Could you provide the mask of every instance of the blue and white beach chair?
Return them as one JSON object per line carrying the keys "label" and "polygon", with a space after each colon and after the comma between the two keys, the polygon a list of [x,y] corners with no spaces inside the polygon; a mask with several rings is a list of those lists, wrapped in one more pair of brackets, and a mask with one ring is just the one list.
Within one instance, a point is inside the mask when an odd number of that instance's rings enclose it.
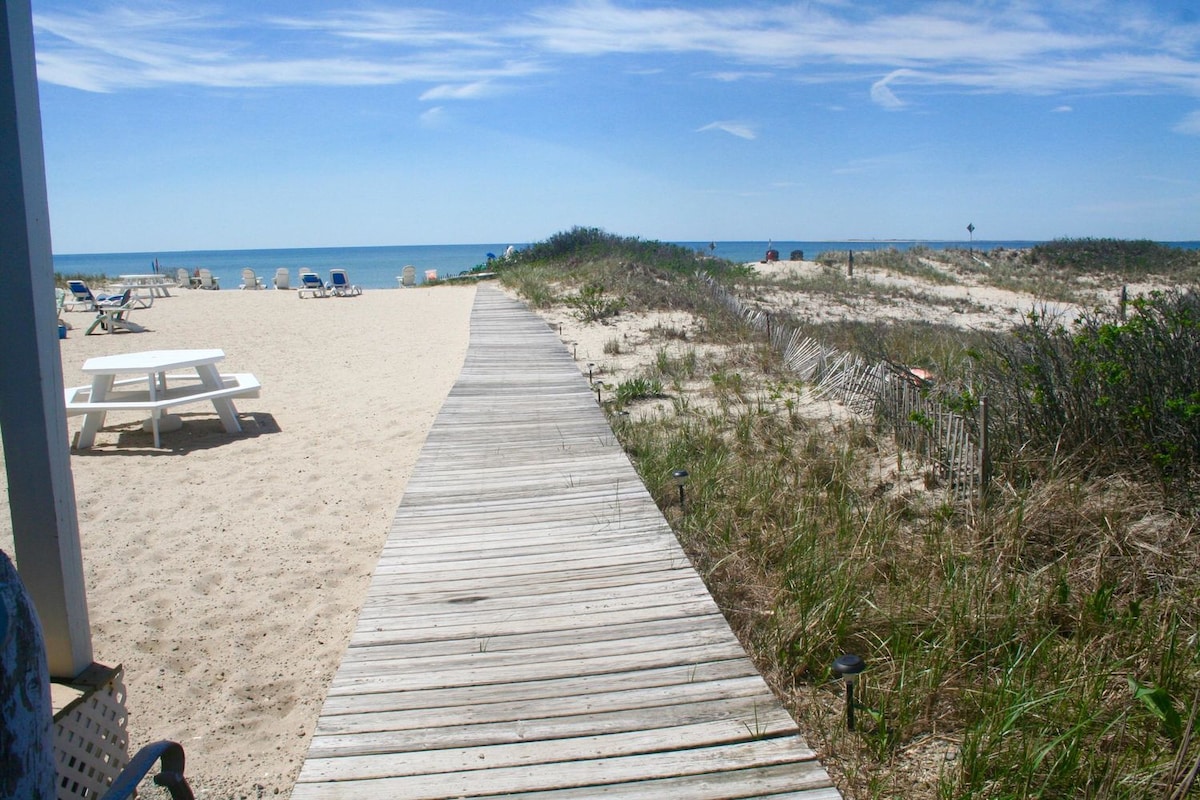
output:
{"label": "blue and white beach chair", "polygon": [[362,291],[361,287],[351,284],[348,279],[347,272],[343,269],[332,269],[330,273],[330,286],[334,295],[339,296],[348,296],[361,295]]}
{"label": "blue and white beach chair", "polygon": [[310,294],[314,297],[325,297],[329,296],[326,285],[321,281],[320,276],[313,272],[309,271],[303,271],[299,274],[300,284],[297,292],[298,298],[303,298],[306,292]]}

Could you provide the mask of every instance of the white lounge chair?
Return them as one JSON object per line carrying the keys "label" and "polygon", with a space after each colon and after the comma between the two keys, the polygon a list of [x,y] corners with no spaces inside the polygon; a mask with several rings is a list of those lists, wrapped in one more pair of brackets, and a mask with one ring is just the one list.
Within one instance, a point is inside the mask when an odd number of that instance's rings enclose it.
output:
{"label": "white lounge chair", "polygon": [[348,279],[347,272],[343,269],[332,269],[330,273],[330,286],[334,295],[339,296],[350,296],[361,295],[362,291],[361,287],[351,284]]}
{"label": "white lounge chair", "polygon": [[286,290],[290,288],[289,283],[289,272],[287,268],[281,268],[283,267],[277,269],[273,280],[274,285],[277,290]]}
{"label": "white lounge chair", "polygon": [[399,279],[402,288],[411,288],[415,286],[416,274],[415,266],[407,265],[402,269],[402,273]]}
{"label": "white lounge chair", "polygon": [[242,283],[239,288],[246,290],[251,289],[256,290],[265,288],[261,278],[258,277],[252,268],[244,268],[242,271]]}
{"label": "white lounge chair", "polygon": [[210,270],[203,268],[199,268],[199,289],[219,290],[219,279],[213,276]]}
{"label": "white lounge chair", "polygon": [[194,284],[192,277],[186,268],[178,268],[176,271],[176,280],[178,288],[193,288]]}
{"label": "white lounge chair", "polygon": [[325,297],[329,296],[327,288],[321,280],[320,276],[313,272],[309,271],[304,271],[299,274],[300,283],[297,294],[300,299],[304,298],[306,291],[314,297]]}

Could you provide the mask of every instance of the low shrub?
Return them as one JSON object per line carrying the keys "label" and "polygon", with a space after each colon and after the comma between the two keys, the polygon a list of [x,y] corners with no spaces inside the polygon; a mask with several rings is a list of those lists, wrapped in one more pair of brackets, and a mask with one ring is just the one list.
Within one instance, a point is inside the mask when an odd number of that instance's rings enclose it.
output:
{"label": "low shrub", "polygon": [[1200,468],[1200,388],[1195,381],[1195,365],[1200,362],[1200,297],[1192,290],[1173,290],[1135,298],[1129,305],[1130,315],[1123,320],[1116,309],[1101,309],[1082,315],[1075,323],[1065,326],[1047,314],[1033,313],[1010,335],[994,335],[982,360],[985,384],[977,392],[989,395],[997,416],[995,444],[1011,454],[1036,450],[1048,460],[1069,461],[1095,475],[1127,470],[1142,474],[1151,472],[1171,488],[1188,490],[1194,483]]}
{"label": "low shrub", "polygon": [[607,295],[603,285],[595,283],[589,283],[580,288],[577,294],[563,298],[563,302],[572,309],[575,316],[582,322],[599,322],[617,315],[625,306],[624,299]]}

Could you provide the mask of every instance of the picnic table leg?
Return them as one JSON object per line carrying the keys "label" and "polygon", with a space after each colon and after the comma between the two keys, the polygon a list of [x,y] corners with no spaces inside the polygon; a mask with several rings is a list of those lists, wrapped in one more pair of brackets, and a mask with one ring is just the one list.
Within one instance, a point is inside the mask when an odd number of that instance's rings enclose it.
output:
{"label": "picnic table leg", "polygon": [[[103,425],[106,415],[104,410],[86,412],[84,422],[75,447],[80,450],[87,449],[93,445],[96,434]],[[89,400],[91,402],[99,402],[105,400],[109,391],[112,387],[115,376],[111,375],[96,375],[93,379]]]}
{"label": "picnic table leg", "polygon": [[[178,415],[172,414],[164,407],[160,409],[152,409],[149,423],[154,436],[154,443],[156,448],[161,447],[161,432],[178,431],[182,426],[182,420]],[[157,373],[148,373],[149,394],[151,401],[156,400],[160,395],[165,397],[167,390],[167,373],[162,371]]]}
{"label": "picnic table leg", "polygon": [[[161,389],[165,394],[166,386],[165,373],[154,374],[150,372],[147,377],[149,397],[152,403],[157,400],[157,390],[161,380]],[[157,450],[161,447],[160,440],[160,420],[161,410],[156,408],[151,411],[151,424],[153,435],[154,446]]]}
{"label": "picnic table leg", "polygon": [[[229,398],[214,398],[212,402],[227,433],[236,433],[242,430],[238,421],[236,409]],[[195,367],[205,388],[213,391],[222,389],[224,385],[216,366],[212,364],[202,364]]]}

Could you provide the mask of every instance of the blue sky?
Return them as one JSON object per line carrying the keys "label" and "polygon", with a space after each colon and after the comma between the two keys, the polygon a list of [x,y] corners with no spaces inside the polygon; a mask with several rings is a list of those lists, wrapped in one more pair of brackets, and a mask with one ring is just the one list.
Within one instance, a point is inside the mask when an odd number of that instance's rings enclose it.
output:
{"label": "blue sky", "polygon": [[578,224],[661,240],[825,240],[851,238],[963,239],[970,221],[979,239],[1041,239],[1084,236],[1200,240],[1200,14],[1195,3],[1091,0],[943,2],[683,0],[441,0],[424,4],[357,0],[80,2],[32,0],[54,250],[59,253],[535,241]]}

